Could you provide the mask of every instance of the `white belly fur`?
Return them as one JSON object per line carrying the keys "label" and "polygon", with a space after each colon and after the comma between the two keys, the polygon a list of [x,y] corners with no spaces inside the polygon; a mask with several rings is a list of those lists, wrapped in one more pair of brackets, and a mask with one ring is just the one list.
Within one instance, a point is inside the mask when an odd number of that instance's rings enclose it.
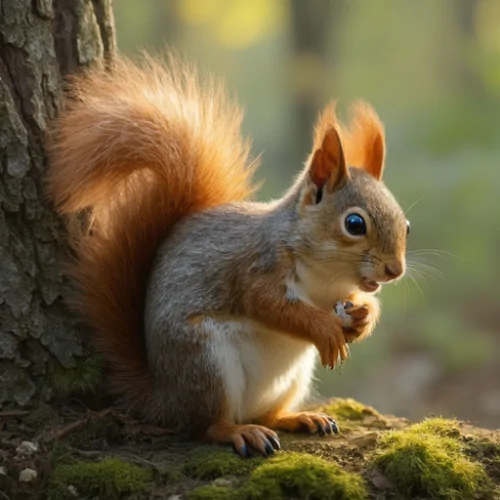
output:
{"label": "white belly fur", "polygon": [[249,322],[227,321],[218,321],[206,317],[200,326],[211,338],[211,358],[216,364],[226,384],[226,395],[232,418],[237,423],[246,423],[272,409],[293,387],[296,392],[289,410],[294,410],[308,395],[313,377],[316,359],[316,350],[314,346],[286,335],[267,330]]}

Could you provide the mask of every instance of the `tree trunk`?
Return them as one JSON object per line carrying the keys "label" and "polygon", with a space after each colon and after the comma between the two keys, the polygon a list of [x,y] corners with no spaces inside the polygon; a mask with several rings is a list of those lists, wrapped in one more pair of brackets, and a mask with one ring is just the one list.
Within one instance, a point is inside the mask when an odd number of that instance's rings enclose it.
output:
{"label": "tree trunk", "polygon": [[49,398],[50,392],[47,374],[52,364],[71,368],[84,352],[77,324],[62,303],[69,284],[62,277],[60,264],[67,251],[62,223],[54,214],[44,198],[43,179],[46,163],[43,145],[47,125],[56,114],[62,91],[62,79],[68,74],[88,65],[110,60],[115,50],[115,35],[110,0],[0,0],[0,403],[15,403],[24,406],[39,398]]}

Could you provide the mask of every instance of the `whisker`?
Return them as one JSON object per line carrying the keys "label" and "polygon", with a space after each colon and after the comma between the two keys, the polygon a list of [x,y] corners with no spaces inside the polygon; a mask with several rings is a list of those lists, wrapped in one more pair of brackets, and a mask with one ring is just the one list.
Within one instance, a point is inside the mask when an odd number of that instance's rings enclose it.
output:
{"label": "whisker", "polygon": [[437,275],[444,278],[445,276],[443,272],[439,269],[427,264],[419,262],[407,262],[407,269],[418,271],[421,271],[422,273],[434,278],[437,277],[434,275]]}
{"label": "whisker", "polygon": [[407,215],[410,211],[412,209],[421,201],[425,198],[425,195],[423,196],[412,204],[405,212],[405,215]]}
{"label": "whisker", "polygon": [[429,278],[435,279],[435,276],[427,274],[420,270],[412,269],[410,269],[408,273],[408,277],[417,285],[418,285],[418,280],[426,282],[424,281]]}
{"label": "whisker", "polygon": [[413,276],[409,275],[409,277],[411,280],[415,285],[425,302],[425,296],[422,289],[416,280]]}
{"label": "whisker", "polygon": [[428,255],[442,257],[452,257],[460,260],[464,262],[467,260],[464,258],[450,252],[437,249],[420,249],[418,250],[407,251],[407,256],[415,256]]}
{"label": "whisker", "polygon": [[408,307],[409,291],[409,286],[407,281],[403,281],[404,285],[404,289],[403,287],[404,293],[403,312],[403,320],[406,316]]}
{"label": "whisker", "polygon": [[433,266],[420,262],[410,262],[406,265],[409,272],[419,276],[420,278],[425,277],[431,278],[436,281],[438,278],[444,282],[448,286],[452,286],[446,275],[442,271],[438,269]]}

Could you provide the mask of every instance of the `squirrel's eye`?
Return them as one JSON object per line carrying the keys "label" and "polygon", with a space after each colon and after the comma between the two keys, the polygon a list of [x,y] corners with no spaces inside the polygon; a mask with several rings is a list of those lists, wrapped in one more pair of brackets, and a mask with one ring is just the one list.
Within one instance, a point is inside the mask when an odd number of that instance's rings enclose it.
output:
{"label": "squirrel's eye", "polygon": [[354,213],[347,216],[345,220],[345,227],[348,232],[352,235],[356,236],[360,236],[366,234],[366,225],[364,219],[358,214]]}
{"label": "squirrel's eye", "polygon": [[406,221],[406,235],[408,236],[410,234],[411,230],[410,222],[408,221]]}

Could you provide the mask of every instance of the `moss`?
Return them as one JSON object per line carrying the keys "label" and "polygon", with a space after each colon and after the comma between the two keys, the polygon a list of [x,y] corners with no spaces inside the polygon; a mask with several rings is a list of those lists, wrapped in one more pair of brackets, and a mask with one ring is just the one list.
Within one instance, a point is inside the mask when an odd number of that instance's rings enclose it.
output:
{"label": "moss", "polygon": [[409,432],[431,434],[446,437],[458,438],[461,434],[459,425],[457,421],[453,419],[435,418],[428,418],[417,424],[411,426],[406,430]]}
{"label": "moss", "polygon": [[335,418],[338,422],[341,430],[349,430],[356,426],[357,423],[361,423],[367,417],[380,417],[380,414],[374,409],[372,407],[366,406],[350,398],[344,399],[337,398],[331,401],[328,405],[324,407],[323,411]]}
{"label": "moss", "polygon": [[68,460],[70,460],[72,456],[71,447],[67,443],[59,441],[55,441],[50,451],[50,456],[52,467],[56,467],[59,464],[63,463],[68,464]]}
{"label": "moss", "polygon": [[485,437],[477,437],[473,436],[465,439],[464,448],[465,453],[474,460],[481,462],[484,466],[489,476],[498,483],[500,483],[500,443],[492,441],[492,440]]}
{"label": "moss", "polygon": [[297,498],[349,500],[359,500],[367,498],[367,491],[363,480],[359,475],[345,472],[340,466],[324,459],[301,453],[281,453],[269,459],[252,471],[248,481],[238,492],[238,498],[245,499],[261,499],[278,500],[292,497]]}
{"label": "moss", "polygon": [[213,479],[227,475],[244,475],[261,463],[263,459],[259,457],[254,457],[243,460],[230,449],[219,449],[211,447],[210,448],[198,450],[191,454],[184,466],[183,472],[188,476],[199,479]]}
{"label": "moss", "polygon": [[56,364],[52,365],[49,371],[49,382],[56,393],[63,397],[73,394],[80,394],[95,393],[100,385],[102,377],[102,360],[97,356],[93,355],[78,360],[73,368],[68,369]]}
{"label": "moss", "polygon": [[382,436],[379,441],[379,448],[373,456],[373,462],[387,477],[394,485],[400,494],[410,498],[421,496],[432,499],[463,500],[479,498],[493,498],[493,486],[481,464],[471,462],[467,457],[457,435],[458,428],[456,422],[443,419],[430,419],[418,424],[411,426],[403,431],[393,431]]}
{"label": "moss", "polygon": [[131,495],[139,493],[145,490],[147,483],[151,478],[151,472],[147,470],[115,458],[110,458],[100,462],[78,462],[72,465],[61,465],[55,468],[49,480],[47,494],[48,500],[60,500],[68,497],[68,488],[71,484],[76,488],[80,496],[100,497],[112,500],[123,498],[127,498]]}
{"label": "moss", "polygon": [[177,484],[187,478],[182,472],[178,466],[167,465],[162,467],[157,473],[157,480],[162,484],[168,484],[170,485]]}
{"label": "moss", "polygon": [[212,485],[207,485],[195,489],[187,494],[187,500],[229,500],[237,497],[234,490],[228,487]]}

